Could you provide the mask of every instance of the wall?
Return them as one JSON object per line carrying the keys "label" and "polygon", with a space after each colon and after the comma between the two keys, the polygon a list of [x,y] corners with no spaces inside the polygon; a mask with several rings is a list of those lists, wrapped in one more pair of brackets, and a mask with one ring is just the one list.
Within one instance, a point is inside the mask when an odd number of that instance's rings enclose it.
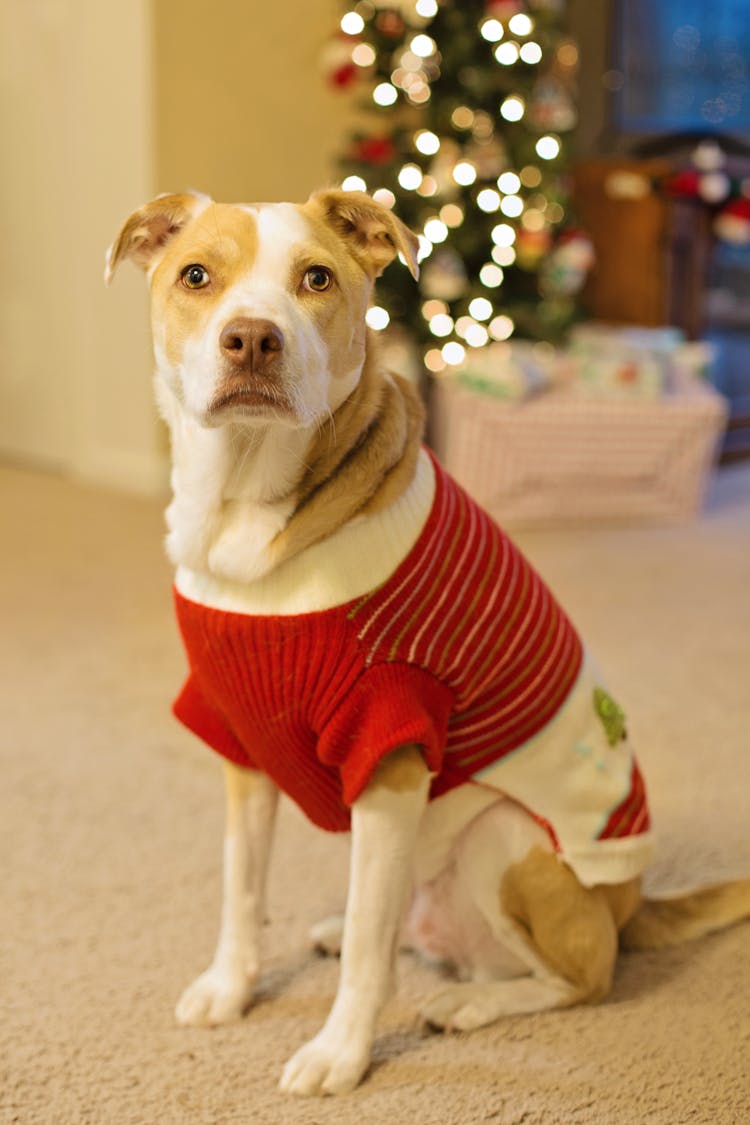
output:
{"label": "wall", "polygon": [[152,191],[149,0],[103,5],[94,0],[0,0],[0,137],[5,165],[0,188],[0,234],[4,260],[0,273],[0,452],[27,462],[58,469],[107,484],[148,491],[157,490],[164,478],[164,457],[151,403],[150,360],[142,279],[124,277],[116,292],[107,293],[102,282],[104,251],[129,207]]}
{"label": "wall", "polygon": [[319,59],[342,11],[338,0],[268,4],[263,0],[121,0],[0,0],[0,135],[4,166],[0,187],[0,240],[4,248],[0,277],[0,455],[101,483],[149,493],[163,491],[167,477],[167,446],[153,406],[146,292],[141,274],[126,263],[108,292],[102,282],[104,252],[128,212],[159,191],[193,186],[227,199],[299,199],[331,179],[332,159],[346,125],[351,100],[327,89]]}
{"label": "wall", "polygon": [[155,0],[157,180],[161,191],[194,187],[227,201],[302,200],[310,191],[331,181],[334,157],[351,116],[350,97],[330,91],[324,79],[320,57],[342,13],[341,0],[275,0],[211,0]]}

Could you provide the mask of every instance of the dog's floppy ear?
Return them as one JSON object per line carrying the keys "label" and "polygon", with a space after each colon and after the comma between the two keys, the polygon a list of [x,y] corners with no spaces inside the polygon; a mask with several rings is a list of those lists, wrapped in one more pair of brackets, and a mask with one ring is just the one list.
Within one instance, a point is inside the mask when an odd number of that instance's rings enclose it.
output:
{"label": "dog's floppy ear", "polygon": [[420,242],[410,229],[388,209],[363,192],[330,189],[314,193],[308,203],[321,209],[325,218],[344,239],[350,242],[353,251],[374,276],[378,276],[399,252],[402,256],[415,280],[419,273],[417,257]]}
{"label": "dog's floppy ear", "polygon": [[108,250],[106,256],[105,283],[109,284],[120,261],[130,258],[144,270],[148,268],[159,251],[163,249],[171,237],[176,233],[201,209],[209,202],[208,197],[190,193],[161,195],[136,210],[125,222],[118,236]]}

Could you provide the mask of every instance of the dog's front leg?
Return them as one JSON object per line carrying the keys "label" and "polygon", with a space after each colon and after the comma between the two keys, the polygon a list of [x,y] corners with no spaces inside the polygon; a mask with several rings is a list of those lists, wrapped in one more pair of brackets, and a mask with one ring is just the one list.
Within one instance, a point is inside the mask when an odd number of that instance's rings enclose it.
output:
{"label": "dog's front leg", "polygon": [[352,1090],[359,1083],[369,1064],[377,1017],[387,996],[393,973],[400,925],[412,876],[412,862],[419,823],[426,803],[430,776],[418,748],[408,747],[396,751],[381,763],[366,791],[352,806],[352,850],[338,992],[327,1021],[319,1034],[295,1054],[282,1073],[281,1089],[297,1094],[342,1093]]}
{"label": "dog's front leg", "polygon": [[177,1005],[176,1014],[178,1022],[189,1025],[215,1025],[239,1018],[250,1002],[259,972],[261,931],[264,923],[266,878],[278,795],[275,785],[261,773],[245,770],[226,761],[225,772],[227,806],[224,848],[223,899],[219,940],[212,964],[184,992]]}

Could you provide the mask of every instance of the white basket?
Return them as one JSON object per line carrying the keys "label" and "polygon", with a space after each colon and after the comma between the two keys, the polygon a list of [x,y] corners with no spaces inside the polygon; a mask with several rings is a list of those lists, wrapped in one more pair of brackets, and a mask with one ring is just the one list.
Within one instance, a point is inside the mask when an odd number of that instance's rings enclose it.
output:
{"label": "white basket", "polygon": [[684,382],[678,393],[651,400],[582,399],[564,392],[550,392],[522,402],[502,401],[467,389],[448,377],[436,381],[432,400],[431,433],[435,450],[447,470],[500,522],[509,527],[596,522],[677,522],[689,519],[700,509],[717,444],[725,426],[727,410],[723,397],[695,378]]}

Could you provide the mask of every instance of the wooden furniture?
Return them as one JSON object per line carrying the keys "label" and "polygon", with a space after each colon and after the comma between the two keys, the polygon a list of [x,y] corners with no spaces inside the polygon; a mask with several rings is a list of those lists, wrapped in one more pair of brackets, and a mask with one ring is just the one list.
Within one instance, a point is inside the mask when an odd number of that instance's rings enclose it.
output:
{"label": "wooden furniture", "polygon": [[[727,284],[717,279],[720,257],[712,227],[717,208],[696,197],[664,194],[657,185],[666,177],[690,165],[687,155],[670,157],[640,158],[617,157],[592,159],[580,163],[573,171],[573,201],[577,220],[591,237],[597,258],[582,295],[582,304],[590,317],[611,323],[647,326],[671,325],[680,328],[688,339],[710,338],[718,349],[717,385],[730,399],[729,430],[721,459],[750,456],[750,312],[745,314],[745,302],[738,302],[744,312],[738,322],[736,311],[730,323],[716,313],[713,286]],[[750,157],[730,153],[725,170],[733,179],[750,178]]]}
{"label": "wooden furniture", "polygon": [[651,178],[668,174],[669,165],[656,159],[650,161],[595,159],[579,164],[573,174],[573,200],[577,218],[591,238],[597,258],[581,298],[587,311],[594,319],[610,322],[654,326],[666,323],[667,270],[664,250],[667,219],[667,207],[662,197],[650,190]]}

